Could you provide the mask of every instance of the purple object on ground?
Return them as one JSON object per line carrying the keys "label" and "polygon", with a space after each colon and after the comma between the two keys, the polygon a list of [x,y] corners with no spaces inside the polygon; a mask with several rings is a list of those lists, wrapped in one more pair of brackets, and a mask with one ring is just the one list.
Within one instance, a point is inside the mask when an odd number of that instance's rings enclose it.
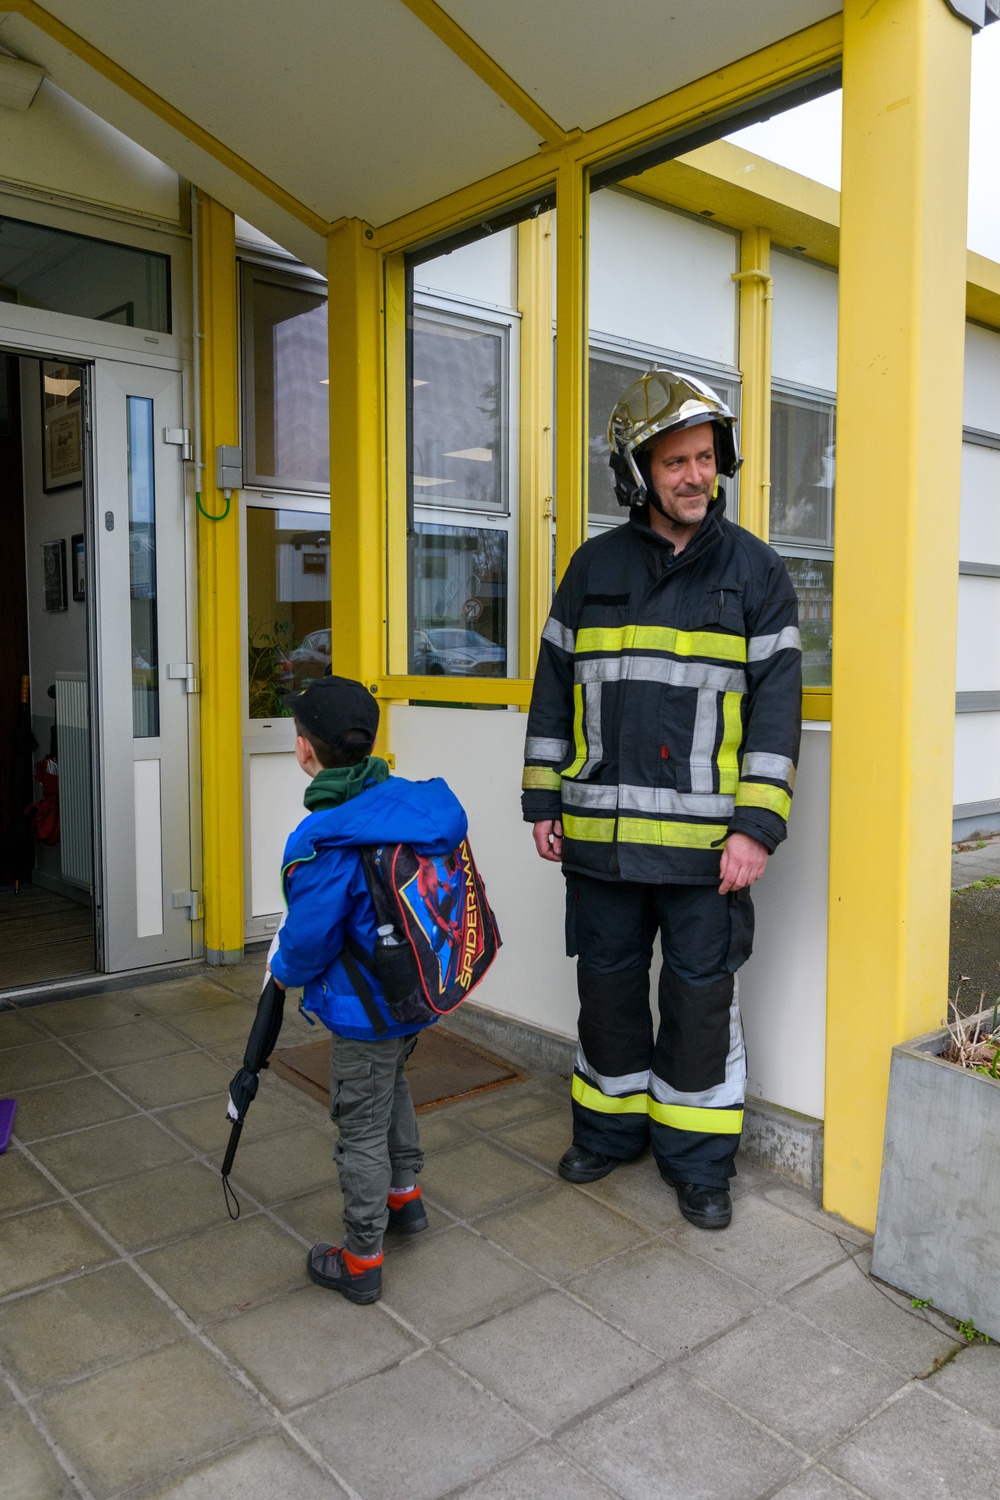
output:
{"label": "purple object on ground", "polygon": [[1,1099],[0,1104],[0,1153],[6,1152],[12,1130],[17,1106],[16,1099]]}

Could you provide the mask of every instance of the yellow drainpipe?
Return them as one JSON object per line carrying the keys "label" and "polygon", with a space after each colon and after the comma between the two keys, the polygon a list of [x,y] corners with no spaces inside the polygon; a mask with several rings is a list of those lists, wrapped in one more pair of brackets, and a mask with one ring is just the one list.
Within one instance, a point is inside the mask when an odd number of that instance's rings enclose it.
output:
{"label": "yellow drainpipe", "polygon": [[740,475],[740,524],[765,541],[769,538],[771,380],[771,345],[773,282],[770,272],[770,234],[766,228],[756,227],[741,234],[741,269],[732,275],[739,288],[739,336],[740,366],[743,378],[741,436],[744,462]]}
{"label": "yellow drainpipe", "polygon": [[199,602],[200,710],[205,936],[207,962],[218,965],[236,962],[242,957],[244,937],[242,750],[242,682],[239,502],[235,491],[228,501],[215,486],[215,448],[239,445],[239,424],[236,256],[234,215],[203,193],[198,203],[198,317],[201,364],[201,410],[200,499],[197,525]]}
{"label": "yellow drainpipe", "polygon": [[589,226],[589,186],[587,171],[568,151],[558,167],[556,186],[556,437],[555,446],[556,490],[556,583],[560,582],[571,557],[587,535],[587,460],[588,314],[587,241]]}
{"label": "yellow drainpipe", "polygon": [[552,284],[552,213],[546,213],[517,225],[517,298],[521,319],[520,358],[520,487],[519,521],[520,595],[519,672],[522,679],[533,676],[541,634],[550,606],[552,582],[553,315]]}
{"label": "yellow drainpipe", "polygon": [[833,684],[836,711],[832,736],[825,1166],[825,1207],[868,1229],[875,1225],[890,1054],[893,1044],[933,1029],[946,1012],[949,939],[949,899],[962,413],[971,31],[937,0],[846,0],[844,11],[843,177],[840,254]]}

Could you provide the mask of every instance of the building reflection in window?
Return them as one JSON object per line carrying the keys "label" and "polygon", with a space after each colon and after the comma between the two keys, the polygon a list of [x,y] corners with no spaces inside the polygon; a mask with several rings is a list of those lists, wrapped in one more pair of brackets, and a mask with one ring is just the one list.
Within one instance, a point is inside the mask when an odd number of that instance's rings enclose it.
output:
{"label": "building reflection in window", "polygon": [[410,671],[421,675],[506,676],[508,595],[507,532],[498,530],[417,522],[414,528],[411,557],[412,603],[410,653]]}
{"label": "building reflection in window", "polygon": [[798,597],[803,650],[803,685],[827,688],[831,683],[834,495],[835,485],[835,399],[832,394],[776,389],[772,393],[771,446],[770,541],[783,556]]}
{"label": "building reflection in window", "polygon": [[248,707],[251,720],[287,716],[284,694],[327,672],[331,661],[331,592],[328,518],[319,513],[247,507]]}

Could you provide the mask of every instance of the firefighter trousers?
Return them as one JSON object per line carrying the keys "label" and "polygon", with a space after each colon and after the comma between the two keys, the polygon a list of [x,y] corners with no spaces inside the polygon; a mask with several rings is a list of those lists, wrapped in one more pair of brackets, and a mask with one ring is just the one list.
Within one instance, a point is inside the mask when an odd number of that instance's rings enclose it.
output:
{"label": "firefighter trousers", "polygon": [[[650,1141],[662,1174],[673,1181],[725,1188],[732,1174],[742,1126],[746,1062],[735,975],[752,950],[754,915],[749,889],[720,896],[716,886],[658,885],[603,880],[567,871],[567,953],[578,958],[579,1044],[572,1088],[575,1145],[624,1160],[638,1155]],[[649,998],[650,969],[656,933],[660,934],[663,962],[659,982],[659,1024],[655,1036]]]}

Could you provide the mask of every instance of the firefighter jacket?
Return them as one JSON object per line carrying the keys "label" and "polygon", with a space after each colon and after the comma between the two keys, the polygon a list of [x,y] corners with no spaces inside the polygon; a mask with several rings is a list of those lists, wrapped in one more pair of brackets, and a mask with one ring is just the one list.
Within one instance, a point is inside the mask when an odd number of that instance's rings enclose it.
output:
{"label": "firefighter jacket", "polygon": [[544,629],[528,720],[522,802],[525,821],[561,818],[563,867],[598,876],[639,882],[709,884],[718,882],[721,849],[729,833],[743,831],[773,851],[786,833],[801,727],[801,655],[796,596],[782,560],[769,546],[725,518],[721,492],[681,555],[647,525],[646,510],[633,510],[628,523],[582,545],[570,562]]}

